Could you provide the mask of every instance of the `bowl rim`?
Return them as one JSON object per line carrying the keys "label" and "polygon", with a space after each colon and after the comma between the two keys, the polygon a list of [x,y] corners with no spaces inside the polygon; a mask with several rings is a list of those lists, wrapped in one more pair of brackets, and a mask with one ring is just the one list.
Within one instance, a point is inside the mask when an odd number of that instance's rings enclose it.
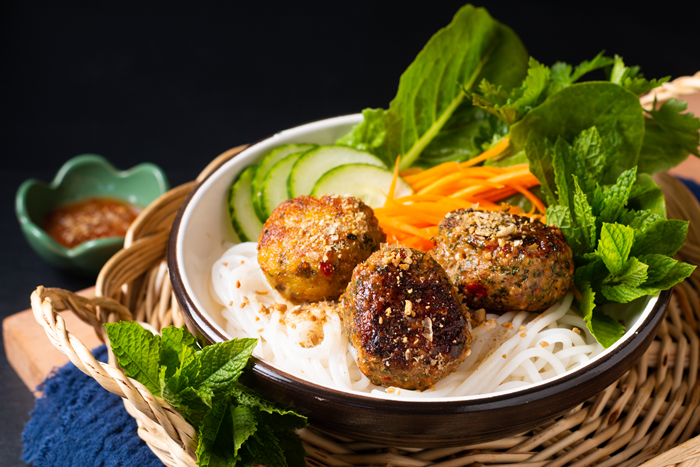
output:
{"label": "bowl rim", "polygon": [[106,237],[89,240],[79,244],[72,248],[68,248],[58,243],[42,228],[32,219],[28,212],[26,202],[27,192],[35,186],[47,187],[49,191],[54,191],[60,187],[66,177],[75,167],[92,165],[105,167],[111,175],[120,180],[125,179],[137,172],[146,170],[154,175],[161,195],[168,191],[169,185],[167,178],[161,168],[150,162],[141,163],[126,170],[119,170],[108,160],[102,156],[95,154],[83,154],[71,158],[60,167],[51,182],[47,183],[35,178],[26,179],[18,188],[15,198],[15,210],[18,221],[24,230],[37,240],[51,248],[53,253],[67,258],[75,258],[85,254],[94,249],[120,246],[125,241],[123,236]]}
{"label": "bowl rim", "polygon": [[[417,399],[409,398],[385,398],[362,393],[348,392],[316,383],[281,370],[270,363],[253,356],[251,368],[253,372],[288,388],[306,388],[318,397],[341,404],[363,406],[380,404],[385,409],[393,411],[409,410],[415,413],[446,413],[480,411],[496,407],[501,409],[546,399],[554,393],[565,393],[590,381],[593,376],[606,375],[606,387],[625,373],[607,371],[620,364],[617,355],[638,352],[640,356],[654,337],[652,332],[641,333],[645,330],[655,329],[660,323],[671,297],[671,289],[660,293],[646,305],[652,309],[628,331],[629,338],[619,341],[579,371],[575,370],[530,386],[513,390],[474,396]],[[204,316],[205,311],[198,308],[185,283],[179,264],[180,227],[190,204],[202,187],[206,185],[209,179],[226,168],[231,160],[252,150],[262,143],[290,131],[301,131],[305,126],[323,123],[332,123],[357,119],[362,114],[351,114],[307,123],[266,137],[249,145],[242,151],[229,157],[199,182],[189,194],[178,211],[170,233],[167,256],[169,273],[175,296],[199,333],[208,340],[215,342],[225,341],[228,337],[209,316]],[[572,402],[570,406],[583,402],[586,398]],[[631,367],[631,362],[625,370]]]}

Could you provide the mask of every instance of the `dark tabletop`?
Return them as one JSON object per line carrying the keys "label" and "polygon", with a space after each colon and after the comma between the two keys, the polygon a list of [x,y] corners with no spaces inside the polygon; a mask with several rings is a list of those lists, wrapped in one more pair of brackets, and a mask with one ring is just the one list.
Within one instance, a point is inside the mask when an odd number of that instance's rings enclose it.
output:
{"label": "dark tabletop", "polygon": [[[14,214],[14,194],[22,181],[33,176],[49,182],[59,167],[70,157],[87,152],[103,155],[122,170],[147,160],[163,167],[173,187],[192,179],[212,158],[231,147],[256,140],[287,127],[332,116],[357,112],[366,107],[386,107],[395,93],[399,76],[433,33],[446,24],[461,5],[461,1],[374,1],[341,2],[256,2],[205,3],[201,2],[124,6],[116,2],[69,3],[5,2],[2,8],[1,70],[3,123],[0,127],[0,278],[0,319],[27,308],[31,291],[38,285],[78,290],[94,284],[94,277],[76,277],[48,266],[32,252],[22,236]],[[675,2],[673,15],[656,6],[656,11],[642,11],[638,1],[624,7],[614,2],[586,7],[560,2],[488,2],[482,2],[495,18],[515,29],[532,55],[547,65],[559,60],[575,63],[591,58],[602,50],[623,56],[628,64],[640,64],[647,77],[691,75],[700,69],[697,41],[698,2]],[[21,465],[21,430],[35,401],[8,363],[3,349],[0,356],[0,454],[2,466]]]}

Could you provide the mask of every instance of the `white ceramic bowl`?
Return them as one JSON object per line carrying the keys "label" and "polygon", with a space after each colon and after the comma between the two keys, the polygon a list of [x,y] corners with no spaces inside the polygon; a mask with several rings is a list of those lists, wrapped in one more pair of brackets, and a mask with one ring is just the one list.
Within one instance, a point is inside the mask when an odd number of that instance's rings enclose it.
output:
{"label": "white ceramic bowl", "polygon": [[[265,395],[304,413],[316,424],[332,431],[358,439],[397,445],[443,446],[485,441],[526,431],[557,416],[602,390],[624,374],[643,353],[651,342],[670,298],[670,291],[657,296],[641,300],[625,306],[615,306],[610,312],[627,323],[628,331],[622,339],[584,366],[530,387],[490,395],[420,400],[391,400],[363,394],[349,393],[315,384],[276,368],[266,362],[254,359],[247,381]],[[174,291],[184,312],[188,328],[210,342],[219,342],[229,338],[219,306],[210,295],[209,281],[213,263],[224,253],[226,243],[238,241],[228,216],[227,197],[229,187],[243,169],[259,160],[271,150],[283,144],[304,143],[331,144],[363,119],[357,114],[318,121],[283,131],[252,145],[220,166],[195,188],[183,205],[174,224],[169,243],[168,262]]]}

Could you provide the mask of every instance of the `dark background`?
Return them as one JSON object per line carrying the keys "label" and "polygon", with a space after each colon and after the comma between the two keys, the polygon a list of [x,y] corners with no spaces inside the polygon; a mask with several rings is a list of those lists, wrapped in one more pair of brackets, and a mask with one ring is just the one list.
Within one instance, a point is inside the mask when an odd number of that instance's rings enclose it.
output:
{"label": "dark background", "polygon": [[[227,149],[305,122],[359,111],[366,107],[386,107],[396,91],[399,76],[435,31],[449,23],[462,1],[420,2],[326,2],[131,3],[103,2],[67,3],[5,2],[0,15],[2,105],[0,183],[0,318],[29,307],[29,294],[38,284],[78,290],[94,284],[94,278],[76,277],[47,266],[29,248],[14,217],[14,194],[23,179],[34,177],[49,181],[65,160],[82,153],[102,154],[122,170],[148,160],[164,168],[173,187],[190,180],[214,157]],[[639,64],[648,78],[688,76],[700,70],[698,27],[700,2],[666,2],[647,9],[636,3],[520,2],[477,2],[518,33],[531,55],[548,65],[560,60],[576,64],[602,51],[623,56],[627,64]],[[20,432],[35,402],[8,364],[3,351],[0,357],[0,451],[3,465],[22,465]]]}

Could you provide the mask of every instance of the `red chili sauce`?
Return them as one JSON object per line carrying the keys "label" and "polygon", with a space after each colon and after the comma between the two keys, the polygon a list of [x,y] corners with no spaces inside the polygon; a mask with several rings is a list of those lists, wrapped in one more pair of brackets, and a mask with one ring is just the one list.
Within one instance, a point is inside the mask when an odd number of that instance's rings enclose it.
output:
{"label": "red chili sauce", "polygon": [[91,198],[85,201],[61,207],[48,214],[44,221],[43,229],[57,242],[67,248],[72,248],[89,240],[107,237],[124,237],[128,228],[140,211],[134,206],[119,200],[104,198]]}

